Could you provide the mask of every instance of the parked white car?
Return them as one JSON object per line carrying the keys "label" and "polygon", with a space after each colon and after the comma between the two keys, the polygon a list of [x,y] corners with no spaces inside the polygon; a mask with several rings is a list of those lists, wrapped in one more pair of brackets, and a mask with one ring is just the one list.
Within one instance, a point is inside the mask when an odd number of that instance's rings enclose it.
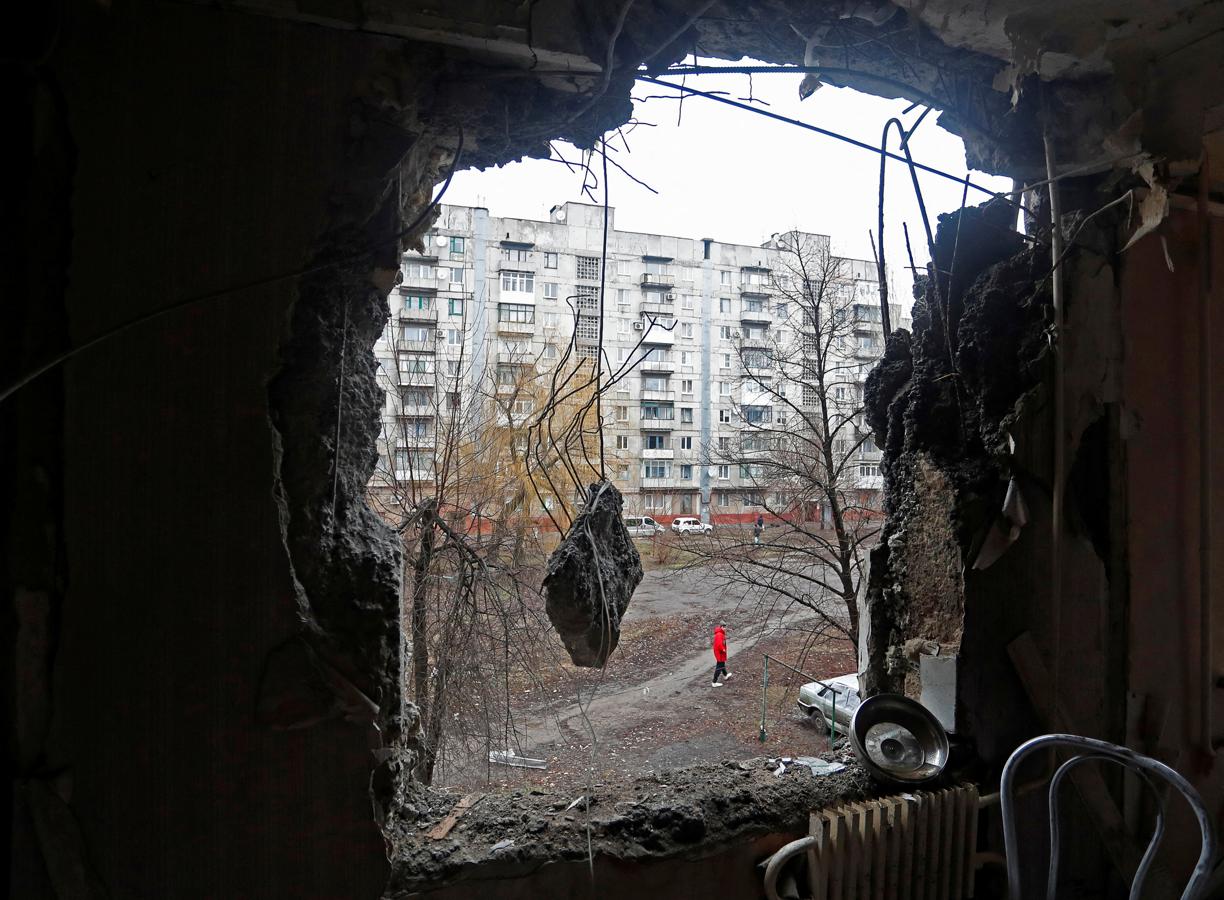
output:
{"label": "parked white car", "polygon": [[712,525],[707,523],[702,523],[697,517],[676,517],[671,524],[671,529],[674,533],[681,534],[710,534],[712,531]]}
{"label": "parked white car", "polygon": [[799,707],[823,732],[828,733],[831,719],[837,731],[843,734],[848,733],[852,717],[860,704],[858,674],[848,674],[821,681],[811,682],[803,685],[800,689],[797,701]]}
{"label": "parked white car", "polygon": [[648,516],[639,517],[624,517],[624,524],[631,537],[652,537],[664,531],[664,527]]}

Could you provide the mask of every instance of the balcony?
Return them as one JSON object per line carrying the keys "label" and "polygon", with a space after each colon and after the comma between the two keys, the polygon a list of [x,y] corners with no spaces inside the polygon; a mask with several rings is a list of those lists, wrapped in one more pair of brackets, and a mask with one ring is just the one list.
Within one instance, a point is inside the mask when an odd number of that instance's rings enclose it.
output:
{"label": "balcony", "polygon": [[415,470],[397,469],[395,472],[395,480],[402,483],[432,483],[434,479],[433,473],[425,470]]}
{"label": "balcony", "polygon": [[740,288],[741,297],[748,298],[769,298],[771,295],[766,285],[747,285]]}
{"label": "balcony", "polygon": [[771,343],[769,339],[765,337],[757,338],[740,338],[740,346],[742,350],[766,350],[771,349]]}
{"label": "balcony", "polygon": [[424,449],[431,449],[435,447],[436,439],[434,434],[414,434],[410,433],[404,434],[402,431],[396,438],[396,447],[401,448]]}
{"label": "balcony", "polygon": [[400,340],[393,345],[395,350],[406,353],[436,353],[436,341],[418,341]]}
{"label": "balcony", "polygon": [[398,405],[397,410],[397,414],[405,418],[430,418],[435,416],[436,408],[433,402],[423,403],[408,403],[406,402]]}
{"label": "balcony", "polygon": [[654,390],[642,388],[640,394],[640,399],[647,401],[658,401],[673,402],[675,398],[675,390]]}
{"label": "balcony", "polygon": [[646,299],[641,302],[639,307],[640,313],[644,316],[667,317],[672,317],[674,313],[675,304],[673,299],[662,299],[661,297],[657,299]]}
{"label": "balcony", "polygon": [[530,323],[503,321],[497,322],[497,332],[503,334],[534,334],[536,327],[534,323]]}
{"label": "balcony", "polygon": [[399,384],[403,386],[433,386],[435,383],[435,372],[431,370],[429,371],[411,370],[413,371],[399,371]]}
{"label": "balcony", "polygon": [[399,318],[401,322],[413,322],[436,323],[438,318],[438,314],[436,309],[403,308],[399,313]]}
{"label": "balcony", "polygon": [[670,448],[664,449],[642,449],[642,459],[658,459],[669,460],[674,459],[674,449]]}
{"label": "balcony", "polygon": [[643,431],[672,431],[675,427],[675,418],[664,419],[656,418],[647,418],[643,416],[640,420],[640,429]]}
{"label": "balcony", "polygon": [[638,364],[638,368],[640,372],[661,373],[672,373],[675,369],[675,364],[670,356],[658,356],[651,354],[642,359]]}
{"label": "balcony", "polygon": [[646,324],[646,329],[642,340],[643,344],[659,346],[670,346],[674,345],[675,339],[675,327],[668,328],[658,322],[651,324],[647,319]]}
{"label": "balcony", "polygon": [[532,352],[528,351],[499,351],[496,360],[498,365],[507,365],[523,367],[534,367],[536,363],[536,357]]}
{"label": "balcony", "polygon": [[773,321],[773,315],[769,310],[764,308],[756,310],[752,310],[745,307],[740,314],[740,321],[744,323],[761,324],[770,325]]}
{"label": "balcony", "polygon": [[649,272],[645,272],[641,274],[640,285],[643,287],[652,287],[670,289],[674,287],[675,283],[675,276],[669,273]]}

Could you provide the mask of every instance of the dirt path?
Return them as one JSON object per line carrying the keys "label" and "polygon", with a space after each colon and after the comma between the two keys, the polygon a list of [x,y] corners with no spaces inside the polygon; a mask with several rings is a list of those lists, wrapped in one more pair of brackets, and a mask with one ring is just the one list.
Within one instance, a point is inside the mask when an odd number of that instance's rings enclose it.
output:
{"label": "dirt path", "polygon": [[[823,746],[823,740],[798,712],[793,700],[803,677],[772,674],[767,702],[768,734],[766,744],[759,742],[763,653],[797,664],[814,677],[831,677],[854,669],[854,650],[844,642],[811,642],[811,611],[797,608],[760,625],[760,613],[734,593],[693,571],[649,571],[626,614],[621,643],[603,674],[575,669],[554,673],[546,691],[537,687],[521,694],[515,716],[520,740],[515,752],[547,760],[546,771],[497,767],[446,781],[457,786],[501,785],[509,787],[531,784],[546,788],[579,786],[591,777],[625,778],[676,766],[772,753],[811,752]],[[730,677],[723,687],[710,687],[713,659],[710,644],[714,624],[727,621]]]}

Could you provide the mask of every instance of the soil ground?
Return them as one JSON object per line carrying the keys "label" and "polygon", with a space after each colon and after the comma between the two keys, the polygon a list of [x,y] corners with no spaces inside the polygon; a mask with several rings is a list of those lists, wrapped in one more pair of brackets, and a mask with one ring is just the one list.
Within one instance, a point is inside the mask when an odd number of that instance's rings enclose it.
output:
{"label": "soil ground", "polygon": [[[760,756],[812,755],[828,749],[827,738],[803,718],[794,702],[800,685],[809,680],[774,663],[765,700],[765,738],[761,741],[763,655],[788,663],[815,678],[827,678],[856,670],[854,650],[846,639],[812,639],[813,613],[798,608],[766,618],[742,594],[694,570],[659,565],[643,547],[643,558],[648,570],[625,615],[620,642],[605,670],[584,670],[565,665],[524,678],[513,703],[518,737],[515,754],[547,760],[546,770],[491,765],[464,772],[442,772],[435,785],[463,789],[577,789],[592,782],[626,781],[681,766]],[[721,621],[727,623],[730,676],[722,687],[712,687],[712,628]]]}

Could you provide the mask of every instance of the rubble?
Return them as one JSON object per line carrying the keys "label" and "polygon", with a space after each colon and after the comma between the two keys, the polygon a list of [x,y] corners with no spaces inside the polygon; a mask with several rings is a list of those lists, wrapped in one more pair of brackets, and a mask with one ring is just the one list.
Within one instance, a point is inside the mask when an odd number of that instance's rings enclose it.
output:
{"label": "rubble", "polygon": [[[881,792],[856,762],[842,758],[843,769],[815,778],[805,756],[776,778],[772,759],[762,758],[697,765],[639,778],[631,782],[594,782],[575,807],[572,796],[533,790],[488,795],[464,814],[463,824],[443,841],[422,842],[419,837],[449,815],[460,797],[420,787],[414,800],[415,816],[406,815],[389,822],[393,872],[388,894],[392,896],[462,877],[464,867],[496,857],[499,863],[513,863],[514,870],[529,871],[547,862],[586,860],[589,846],[596,856],[636,859],[686,853],[767,834],[806,831],[809,811],[831,804],[854,801]],[[817,760],[822,767],[837,765],[836,754]]]}
{"label": "rubble", "polygon": [[594,668],[603,666],[619,641],[621,621],[633,593],[643,576],[640,557],[622,521],[623,498],[617,488],[607,481],[591,485],[588,502],[575,519],[569,531],[550,557],[544,582],[547,615],[575,665]]}

